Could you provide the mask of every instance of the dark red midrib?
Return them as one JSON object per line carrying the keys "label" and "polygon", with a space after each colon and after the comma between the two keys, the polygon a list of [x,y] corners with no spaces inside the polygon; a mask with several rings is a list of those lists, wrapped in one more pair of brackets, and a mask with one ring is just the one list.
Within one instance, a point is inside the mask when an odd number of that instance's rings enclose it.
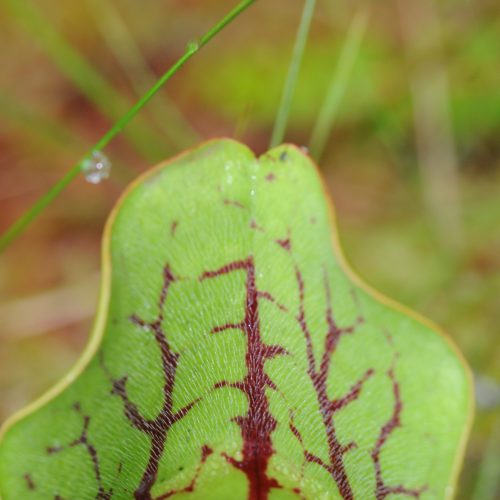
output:
{"label": "dark red midrib", "polygon": [[[277,481],[269,479],[266,472],[269,460],[273,454],[273,448],[270,434],[275,430],[277,422],[270,413],[268,400],[265,393],[266,387],[270,387],[271,383],[264,371],[265,357],[265,348],[260,335],[260,322],[258,312],[258,301],[253,258],[250,258],[248,263],[246,288],[247,288],[245,311],[244,330],[247,336],[247,343],[246,362],[248,369],[245,382],[246,390],[249,400],[248,416],[246,420],[250,428],[246,428],[247,432],[246,437],[243,425],[241,426],[244,443],[243,454],[243,462],[249,460],[254,473],[254,480],[250,482],[249,499],[266,500],[269,492],[272,487],[278,486]],[[257,429],[257,449],[252,448],[252,429]]]}
{"label": "dark red midrib", "polygon": [[263,343],[261,338],[258,305],[259,293],[257,289],[255,277],[255,264],[252,256],[244,260],[235,261],[215,271],[205,272],[200,279],[214,278],[238,270],[244,270],[246,274],[245,316],[243,321],[238,324],[228,324],[212,329],[214,333],[223,331],[230,328],[240,329],[247,338],[245,359],[247,367],[247,373],[241,382],[218,384],[218,387],[231,386],[240,390],[246,394],[248,401],[248,409],[246,415],[232,419],[240,426],[243,441],[242,460],[237,460],[226,455],[226,461],[246,474],[249,484],[249,500],[266,500],[271,489],[280,487],[279,483],[273,478],[268,477],[267,472],[269,461],[274,453],[271,437],[272,432],[276,429],[277,422],[270,412],[268,399],[265,392],[267,388],[275,389],[275,385],[265,372],[265,361],[277,355],[286,353],[280,346],[270,346]]}

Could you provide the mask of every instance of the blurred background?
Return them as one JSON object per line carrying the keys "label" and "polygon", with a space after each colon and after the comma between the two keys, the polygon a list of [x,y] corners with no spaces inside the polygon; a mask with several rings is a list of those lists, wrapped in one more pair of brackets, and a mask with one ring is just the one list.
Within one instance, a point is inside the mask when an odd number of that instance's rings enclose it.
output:
{"label": "blurred background", "polygon": [[[317,157],[335,202],[343,248],[354,269],[372,286],[443,325],[458,345],[473,369],[476,383],[477,412],[459,488],[459,498],[481,500],[500,498],[500,342],[500,81],[499,62],[500,4],[494,0],[388,0],[381,2],[318,0],[290,115],[286,140],[307,146],[328,92],[334,92],[333,124]],[[258,1],[188,63],[105,151],[113,165],[110,179],[94,186],[78,178],[0,258],[0,421],[42,393],[71,367],[86,343],[98,294],[101,232],[108,213],[127,183],[149,166],[207,138],[230,135],[262,154],[268,147],[303,5],[301,0]],[[61,177],[164,70],[181,55],[186,47],[236,4],[236,0],[107,0],[0,0],[0,233]]]}

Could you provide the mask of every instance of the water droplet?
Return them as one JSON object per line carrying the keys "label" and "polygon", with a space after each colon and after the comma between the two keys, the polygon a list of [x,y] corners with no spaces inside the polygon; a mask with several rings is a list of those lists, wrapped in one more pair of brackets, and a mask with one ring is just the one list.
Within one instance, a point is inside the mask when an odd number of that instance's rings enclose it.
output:
{"label": "water droplet", "polygon": [[250,191],[250,195],[253,196],[255,196],[256,192],[256,191],[255,189],[251,189]]}
{"label": "water droplet", "polygon": [[300,146],[300,150],[306,155],[309,155],[310,151],[308,147],[306,146]]}
{"label": "water droplet", "polygon": [[233,177],[230,175],[228,175],[226,180],[227,182],[227,184],[232,184],[233,180]]}
{"label": "water droplet", "polygon": [[200,48],[200,44],[198,40],[192,40],[187,43],[187,47],[186,48],[188,52],[193,53],[191,52],[195,52]]}
{"label": "water droplet", "polygon": [[82,170],[87,181],[93,184],[98,184],[103,180],[108,178],[110,174],[111,168],[111,163],[107,157],[103,153],[99,151],[94,151],[90,157],[85,160],[82,165]]}

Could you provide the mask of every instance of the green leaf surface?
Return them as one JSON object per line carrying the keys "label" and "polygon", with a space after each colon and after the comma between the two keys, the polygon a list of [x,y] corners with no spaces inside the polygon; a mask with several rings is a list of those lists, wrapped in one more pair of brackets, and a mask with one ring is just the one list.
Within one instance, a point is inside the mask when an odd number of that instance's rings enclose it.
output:
{"label": "green leaf surface", "polygon": [[258,158],[246,147],[229,139],[211,141],[145,173],[125,194],[109,219],[103,242],[103,271],[101,297],[91,342],[75,369],[53,390],[5,424],[0,445],[0,491],[3,499],[147,499],[184,498],[215,499],[446,498],[452,495],[471,418],[471,389],[468,369],[453,346],[435,327],[373,292],[350,271],[338,248],[332,212],[319,175],[310,158],[293,145],[281,145]]}

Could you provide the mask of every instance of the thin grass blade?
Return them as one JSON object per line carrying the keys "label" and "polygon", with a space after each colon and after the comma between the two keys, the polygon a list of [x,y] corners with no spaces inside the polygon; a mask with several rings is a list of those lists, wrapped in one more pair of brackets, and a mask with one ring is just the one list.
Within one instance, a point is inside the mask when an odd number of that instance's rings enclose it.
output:
{"label": "thin grass blade", "polygon": [[307,41],[315,6],[315,0],[306,0],[305,3],[296,37],[291,60],[285,82],[284,88],[272,134],[270,145],[273,148],[283,142],[291,106],[303,57],[304,52]]}
{"label": "thin grass blade", "polygon": [[[5,5],[8,11],[31,35],[43,48],[60,70],[102,114],[112,121],[117,119],[130,107],[130,102],[122,95],[63,37],[37,7],[32,2],[25,0],[7,0]],[[127,139],[137,152],[150,161],[155,161],[169,153],[161,136],[145,119],[141,119],[124,132]]]}
{"label": "thin grass blade", "polygon": [[310,146],[311,154],[319,161],[324,151],[327,141],[336,119],[341,102],[346,92],[349,81],[362,41],[366,29],[368,18],[368,11],[362,8],[354,17],[351,23],[336,67],[324,102],[319,113],[318,118],[313,128],[310,141]]}
{"label": "thin grass blade", "polygon": [[94,152],[101,150],[120,133],[123,129],[179,69],[203,47],[208,43],[243,12],[255,2],[255,0],[243,0],[216,24],[194,43],[190,43],[183,54],[157,81],[95,144],[80,161],[75,164],[60,181],[59,181],[46,193],[0,237],[0,253],[6,249],[51,202],[80,174],[84,163]]}
{"label": "thin grass blade", "polygon": [[[157,78],[147,62],[121,14],[112,1],[104,2],[97,0],[87,0],[92,14],[103,39],[110,50],[119,62],[135,93],[141,95],[151,87]],[[163,92],[156,97],[155,106],[147,109],[155,123],[175,148],[183,148],[199,141],[200,137],[190,124],[186,118],[171,99]]]}

